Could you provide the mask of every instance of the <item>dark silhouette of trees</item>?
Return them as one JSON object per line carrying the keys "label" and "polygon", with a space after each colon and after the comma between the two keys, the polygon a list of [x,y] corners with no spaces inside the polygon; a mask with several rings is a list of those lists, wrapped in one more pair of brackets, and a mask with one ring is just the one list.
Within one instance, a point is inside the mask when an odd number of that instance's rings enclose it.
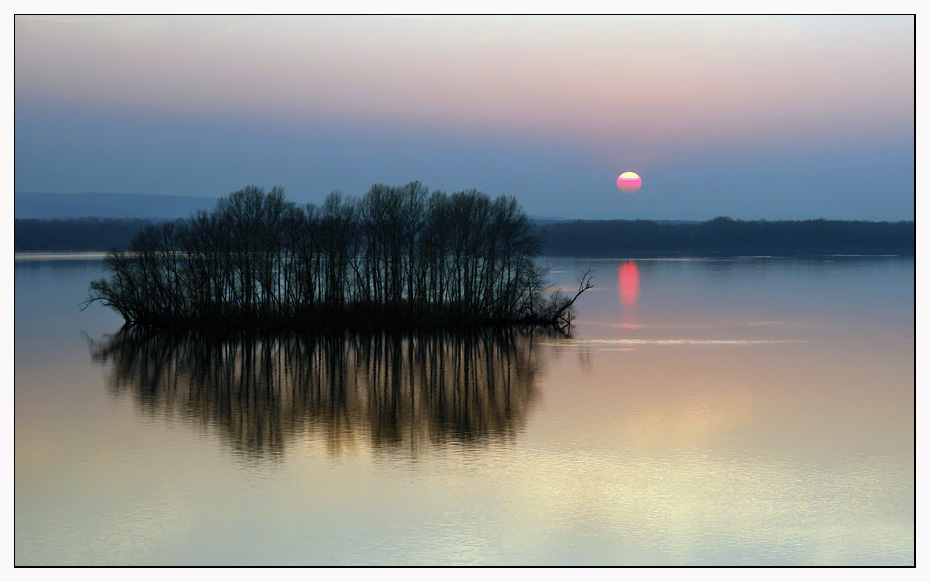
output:
{"label": "dark silhouette of trees", "polygon": [[[800,255],[845,254],[894,254],[912,256],[915,252],[915,225],[914,221],[884,222],[824,220],[782,221],[746,221],[718,217],[710,221],[689,223],[642,220],[570,221],[548,224],[530,234],[543,237],[540,253],[552,256],[615,256],[633,253],[670,253],[699,255],[722,254],[779,254]],[[106,251],[112,249],[127,250],[133,238],[139,231],[156,222],[139,219],[106,219],[85,218],[66,220],[15,219],[15,251]],[[444,261],[447,257],[433,253],[433,248],[448,248],[451,217],[448,196],[440,191],[411,199],[408,215],[421,220],[403,223],[405,240],[420,241],[411,260],[409,244],[404,263],[415,265],[404,277],[405,295],[423,297],[430,291],[437,291],[447,283],[445,271],[426,271],[432,261]],[[350,267],[346,272],[338,268],[339,262],[329,263],[332,277],[344,272],[361,277],[363,242],[360,231],[348,229],[349,222],[359,229],[358,204],[345,204],[340,194],[332,193],[333,200],[313,209],[308,222],[332,234],[349,237],[345,240],[333,240],[327,251],[330,255],[342,247],[349,250],[342,258]],[[491,213],[495,221],[508,212],[507,204],[494,200]],[[288,253],[298,252],[301,240],[291,240],[285,245]],[[515,260],[514,247],[494,249]],[[213,220],[212,213],[199,213],[190,220]],[[336,291],[346,286],[327,284],[324,288]],[[496,287],[506,282],[485,280]],[[296,212],[311,212],[306,207]],[[338,295],[331,299],[339,303]],[[421,287],[411,293],[413,286]]]}
{"label": "dark silhouette of trees", "polygon": [[126,249],[137,232],[153,222],[141,219],[115,219],[82,218],[78,219],[43,220],[35,219],[14,219],[14,248],[16,252],[26,251],[106,251],[115,248]]}
{"label": "dark silhouette of trees", "polygon": [[674,253],[698,255],[719,254],[775,254],[798,255],[839,254],[892,254],[913,255],[915,251],[915,225],[914,221],[884,222],[827,220],[823,219],[796,221],[737,220],[723,216],[705,222],[675,223],[644,220],[577,221],[548,224],[541,231],[544,254],[567,256],[616,256],[631,253]]}
{"label": "dark silhouette of trees", "polygon": [[[129,324],[157,328],[278,328],[516,324],[569,326],[574,299],[544,293],[543,274],[533,261],[541,246],[532,224],[513,197],[492,198],[475,190],[450,194],[429,191],[417,181],[398,187],[376,184],[360,199],[346,199],[334,191],[321,206],[299,207],[285,199],[282,188],[267,191],[252,185],[219,200],[213,213],[199,212],[186,221],[145,226],[132,241],[127,252],[113,251],[107,257],[110,278],[93,281],[88,302],[100,301],[118,311]],[[590,272],[582,278],[578,294],[590,287]]]}

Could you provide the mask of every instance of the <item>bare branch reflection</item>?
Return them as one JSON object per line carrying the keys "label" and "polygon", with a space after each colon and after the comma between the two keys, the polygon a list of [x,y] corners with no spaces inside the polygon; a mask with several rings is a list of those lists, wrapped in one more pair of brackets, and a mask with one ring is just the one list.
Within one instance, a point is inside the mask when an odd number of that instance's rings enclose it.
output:
{"label": "bare branch reflection", "polygon": [[278,456],[297,437],[323,440],[333,455],[367,441],[377,451],[403,452],[415,456],[426,447],[511,443],[523,428],[535,396],[540,353],[531,334],[512,331],[478,330],[407,333],[344,333],[304,335],[243,335],[219,338],[196,335],[153,335],[128,327],[114,335],[90,342],[92,359],[109,369],[108,388],[115,395],[130,395],[144,414],[186,419],[215,430],[239,453],[258,458]]}

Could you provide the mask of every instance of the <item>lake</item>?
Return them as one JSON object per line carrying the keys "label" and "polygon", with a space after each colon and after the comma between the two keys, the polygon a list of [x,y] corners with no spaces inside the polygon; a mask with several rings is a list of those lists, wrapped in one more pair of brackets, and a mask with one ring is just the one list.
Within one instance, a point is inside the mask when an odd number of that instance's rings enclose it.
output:
{"label": "lake", "polygon": [[33,565],[914,565],[915,556],[915,426],[914,259],[877,257],[589,260],[545,258],[552,282],[571,291],[580,272],[593,268],[595,287],[580,297],[572,338],[515,333],[341,334],[217,338],[155,337],[120,332],[120,317],[98,304],[79,310],[90,280],[102,276],[103,262],[91,257],[18,257],[15,263],[15,564]]}

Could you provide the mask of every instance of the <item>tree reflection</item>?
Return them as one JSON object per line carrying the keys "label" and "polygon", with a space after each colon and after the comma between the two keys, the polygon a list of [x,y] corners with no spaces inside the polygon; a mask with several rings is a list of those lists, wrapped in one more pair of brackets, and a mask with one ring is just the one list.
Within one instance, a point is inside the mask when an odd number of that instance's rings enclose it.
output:
{"label": "tree reflection", "polygon": [[297,436],[323,440],[333,455],[367,441],[375,450],[405,452],[415,455],[426,447],[452,445],[482,445],[512,442],[523,427],[537,391],[535,384],[540,365],[533,334],[495,330],[442,331],[411,333],[342,333],[303,335],[243,335],[218,337],[150,334],[128,326],[113,336],[90,342],[92,359],[109,369],[108,388],[114,395],[130,395],[144,414],[191,420],[217,431],[236,451],[255,457],[277,456]]}

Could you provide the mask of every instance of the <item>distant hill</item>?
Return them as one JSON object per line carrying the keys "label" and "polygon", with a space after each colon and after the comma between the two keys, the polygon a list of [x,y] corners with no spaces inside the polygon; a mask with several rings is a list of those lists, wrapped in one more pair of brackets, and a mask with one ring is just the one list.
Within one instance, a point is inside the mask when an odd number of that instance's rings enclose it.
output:
{"label": "distant hill", "polygon": [[89,217],[108,218],[175,219],[188,216],[197,210],[210,210],[216,205],[216,199],[186,196],[126,194],[81,193],[77,194],[35,193],[15,193],[14,202],[14,215],[16,219],[68,219]]}

